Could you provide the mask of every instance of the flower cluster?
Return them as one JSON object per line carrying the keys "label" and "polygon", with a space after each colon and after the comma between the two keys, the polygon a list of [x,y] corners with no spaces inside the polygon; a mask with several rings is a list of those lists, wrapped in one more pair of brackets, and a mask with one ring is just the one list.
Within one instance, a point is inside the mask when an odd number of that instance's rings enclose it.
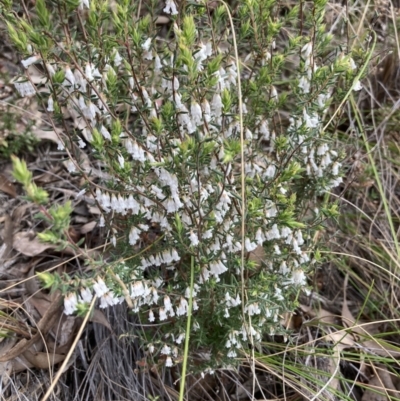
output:
{"label": "flower cluster", "polygon": [[[71,13],[79,13],[83,26],[70,25],[62,47],[55,35],[37,44],[26,32],[26,23],[19,25],[28,38],[18,42],[28,56],[23,62],[25,69],[33,64],[40,65],[46,79],[47,97],[44,107],[55,121],[71,119],[75,128],[60,140],[59,149],[67,148],[75,158],[67,168],[79,175],[79,152],[89,148],[105,168],[108,179],[89,183],[91,192],[101,211],[99,225],[108,227],[113,243],[127,263],[110,260],[98,276],[71,287],[64,300],[65,314],[72,314],[96,295],[102,308],[120,303],[127,299],[146,324],[163,322],[159,334],[146,345],[150,354],[164,356],[166,366],[172,366],[181,355],[189,304],[193,300],[193,342],[211,350],[220,363],[230,363],[249,342],[259,343],[265,333],[285,332],[278,324],[279,315],[293,307],[293,292],[306,287],[306,273],[311,263],[313,229],[325,218],[315,204],[315,195],[340,184],[340,156],[321,129],[340,76],[355,69],[354,61],[349,57],[332,64],[329,60],[316,66],[317,55],[324,52],[311,43],[330,43],[324,29],[311,30],[307,42],[301,37],[278,49],[276,44],[280,25],[294,25],[292,13],[280,24],[271,23],[268,15],[279,15],[271,3],[255,1],[264,11],[255,16],[248,1],[241,4],[234,19],[237,30],[240,60],[233,59],[234,50],[231,40],[221,40],[232,34],[224,7],[217,8],[208,20],[205,6],[190,3],[178,8],[174,1],[166,0],[164,11],[173,18],[179,13],[167,38],[157,37],[157,26],[148,17],[132,22],[130,17],[137,14],[132,6],[120,5],[113,14],[94,1],[81,1]],[[299,55],[294,73],[299,85],[289,88],[278,84],[285,68],[285,60]],[[265,41],[261,49],[251,37],[257,31],[241,23],[251,14]],[[15,86],[22,96],[29,96],[36,91],[31,81],[16,81]],[[321,24],[324,6],[316,1],[309,25]],[[99,41],[98,33],[103,23],[111,34]],[[279,112],[289,110],[289,120],[279,125]],[[157,227],[159,234],[148,243],[151,227]],[[284,95],[289,89],[293,91],[294,103]],[[42,14],[37,24],[50,24]],[[187,286],[192,273],[195,279],[193,288]],[[241,100],[238,95],[239,76],[241,80]],[[242,181],[246,186],[244,200],[242,196]],[[243,239],[242,218],[247,228]],[[240,256],[243,248],[245,253],[244,266]],[[248,295],[242,300],[243,287]],[[244,178],[240,170],[244,162]]]}

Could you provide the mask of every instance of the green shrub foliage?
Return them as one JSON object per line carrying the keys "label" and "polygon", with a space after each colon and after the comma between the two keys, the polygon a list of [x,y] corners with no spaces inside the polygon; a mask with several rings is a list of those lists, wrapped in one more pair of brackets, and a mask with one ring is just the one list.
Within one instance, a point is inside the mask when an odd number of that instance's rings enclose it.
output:
{"label": "green shrub foliage", "polygon": [[[336,206],[324,203],[322,194],[341,183],[341,154],[334,148],[332,133],[323,126],[347,90],[362,88],[356,77],[358,68],[354,60],[332,45],[332,37],[323,25],[326,0],[304,2],[285,11],[276,1],[246,0],[234,5],[230,11],[223,3],[198,1],[163,2],[163,19],[158,18],[156,2],[84,0],[38,0],[30,16],[15,12],[11,3],[2,8],[10,38],[21,53],[26,74],[13,83],[22,97],[37,94],[54,126],[62,128],[59,145],[70,157],[68,168],[74,174],[80,174],[87,184],[81,190],[93,198],[101,211],[99,226],[104,227],[111,245],[111,257],[87,261],[93,267],[86,276],[50,281],[64,289],[66,314],[81,313],[96,294],[100,308],[125,302],[143,323],[143,330],[134,334],[140,336],[144,351],[169,367],[181,361],[188,314],[192,305],[191,350],[202,354],[202,366],[232,366],[240,352],[260,343],[265,334],[287,334],[280,322],[283,313],[295,310],[298,292],[307,288],[306,274],[316,260],[315,233],[326,218],[336,214]],[[82,151],[89,152],[104,172],[104,179],[95,178],[80,163]],[[43,82],[34,84],[30,78],[32,67],[43,74]]]}

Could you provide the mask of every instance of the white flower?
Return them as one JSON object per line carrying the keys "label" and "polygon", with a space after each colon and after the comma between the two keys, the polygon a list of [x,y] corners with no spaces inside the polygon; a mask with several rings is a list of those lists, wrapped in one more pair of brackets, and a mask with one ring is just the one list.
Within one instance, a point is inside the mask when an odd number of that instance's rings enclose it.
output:
{"label": "white flower", "polygon": [[105,227],[106,223],[106,219],[105,221],[103,214],[102,216],[101,214],[99,222],[99,227]]}
{"label": "white flower", "polygon": [[202,101],[202,105],[204,113],[204,117],[207,123],[208,122],[211,120],[211,108],[209,103],[206,98]]}
{"label": "white flower", "polygon": [[131,155],[134,160],[137,160],[141,162],[145,162],[146,160],[145,154],[143,149],[139,146],[137,142],[130,139],[129,139],[125,141],[125,146],[127,150]]}
{"label": "white flower", "polygon": [[236,65],[234,61],[233,62],[231,66],[227,68],[228,78],[228,82],[229,82],[236,86],[237,82],[237,74]]}
{"label": "white flower", "polygon": [[109,289],[105,283],[101,278],[98,278],[94,285],[93,284],[93,288],[96,293],[97,297],[101,297],[102,296],[109,291]]}
{"label": "white flower", "polygon": [[317,155],[322,156],[326,154],[327,151],[328,153],[329,147],[326,143],[325,143],[318,146],[317,151]]}
{"label": "white flower", "polygon": [[89,0],[80,0],[79,9],[83,9],[83,7],[85,7],[89,9],[90,7]]}
{"label": "white flower", "polygon": [[110,140],[111,140],[111,135],[109,131],[103,126],[105,125],[102,125],[100,129],[100,132],[105,139]]}
{"label": "white flower", "polygon": [[275,239],[279,239],[280,237],[279,228],[278,230],[277,224],[274,224],[270,230],[266,233],[266,239],[269,240]]}
{"label": "white flower", "polygon": [[164,307],[160,307],[159,312],[159,317],[160,321],[166,320],[167,318],[167,316],[166,311]]}
{"label": "white flower", "polygon": [[284,299],[284,297],[282,295],[282,289],[281,289],[277,287],[275,287],[275,294],[274,294],[277,300],[281,300],[280,301]]}
{"label": "white flower", "polygon": [[85,189],[83,189],[77,193],[75,197],[77,198],[75,199],[79,199],[79,198],[83,197],[83,195],[88,191]]}
{"label": "white flower", "polygon": [[322,157],[321,161],[320,166],[323,168],[330,165],[332,162],[332,161],[328,152]]}
{"label": "white flower", "polygon": [[142,46],[142,49],[146,51],[147,52],[149,51],[151,44],[151,38],[149,38],[142,44],[141,48]]}
{"label": "white flower", "polygon": [[160,352],[160,353],[166,355],[170,355],[171,353],[171,348],[166,344],[165,343],[163,347]]}
{"label": "white flower", "polygon": [[251,252],[255,250],[257,247],[257,243],[253,242],[248,238],[246,238],[245,241],[245,247],[247,252]]}
{"label": "white flower", "polygon": [[47,63],[46,62],[46,67],[48,72],[50,76],[53,76],[56,72],[54,68],[51,64]]}
{"label": "white flower", "polygon": [[341,163],[335,162],[332,166],[332,175],[337,176],[339,174],[339,170],[341,166]]}
{"label": "white flower", "polygon": [[213,229],[208,229],[210,230],[205,231],[202,236],[203,239],[208,239],[212,238],[213,234]]}
{"label": "white flower", "polygon": [[161,61],[159,56],[156,54],[154,62],[154,70],[156,71],[160,71],[162,67]]}
{"label": "white flower", "polygon": [[144,59],[148,60],[152,60],[153,57],[152,52],[150,49],[151,45],[151,38],[148,38],[141,46],[144,51],[144,56],[143,54]]}
{"label": "white flower", "polygon": [[152,287],[151,289],[152,303],[157,304],[159,297],[158,293],[156,288]]}
{"label": "white flower", "polygon": [[168,295],[164,296],[164,301],[165,311],[168,312],[169,310],[170,314],[172,310],[173,312],[171,300]]}
{"label": "white flower", "polygon": [[287,274],[289,271],[289,269],[286,262],[284,261],[280,264],[279,271],[282,275],[287,275]]}
{"label": "white flower", "polygon": [[70,160],[69,159],[66,163],[66,167],[69,172],[72,173],[76,171],[76,167],[74,163]]}
{"label": "white flower", "polygon": [[270,164],[265,171],[264,176],[267,178],[273,178],[275,176],[276,170],[276,166],[274,164]]}
{"label": "white flower", "polygon": [[88,288],[83,288],[85,289],[81,289],[80,293],[83,302],[90,303],[92,301],[93,297],[91,290]]}
{"label": "white flower", "polygon": [[74,313],[77,309],[78,300],[76,294],[74,293],[69,293],[64,299],[64,312],[66,315],[70,315]]}
{"label": "white flower", "polygon": [[26,69],[31,65],[40,59],[39,58],[39,57],[35,55],[36,56],[32,56],[26,59],[21,61],[22,64],[25,69]]}
{"label": "white flower", "polygon": [[121,64],[122,60],[123,60],[118,51],[117,50],[114,54],[114,63],[115,67],[119,67]]}
{"label": "white flower", "polygon": [[216,277],[218,280],[218,276],[221,274],[222,274],[228,270],[226,266],[223,264],[221,260],[217,260],[219,261],[212,261],[210,264],[210,273]]}
{"label": "white flower", "polygon": [[197,234],[195,233],[191,230],[190,233],[189,238],[191,242],[191,246],[195,246],[194,247],[198,246],[199,242],[199,240]]}
{"label": "white flower", "polygon": [[199,126],[203,124],[202,113],[202,111],[200,106],[196,101],[192,101],[191,106],[191,120],[193,125],[195,126]]}
{"label": "white flower", "polygon": [[319,93],[317,100],[318,104],[321,108],[325,108],[326,106],[326,104],[330,97],[331,96],[330,93],[325,93],[327,94],[322,93],[320,95]]}
{"label": "white flower", "polygon": [[112,291],[109,291],[100,298],[100,308],[104,308],[103,309],[109,306],[112,306],[117,304],[121,302],[120,301],[115,295]]}
{"label": "white flower", "polygon": [[173,366],[173,362],[171,357],[169,355],[166,359],[165,366],[167,367],[171,367]]}
{"label": "white flower", "polygon": [[223,106],[221,96],[217,93],[215,93],[212,99],[211,104],[211,114],[216,117],[220,117],[222,113],[222,110]]}
{"label": "white flower", "polygon": [[211,42],[207,42],[207,43],[205,46],[202,42],[200,45],[200,49],[194,56],[197,61],[198,61],[198,65],[197,67],[200,72],[203,68],[202,62],[212,55],[212,46]]}
{"label": "white flower", "polygon": [[178,337],[177,337],[175,341],[177,344],[181,344],[182,342],[185,338],[185,333],[180,333]]}
{"label": "white flower", "polygon": [[86,143],[79,137],[78,138],[78,142],[79,148],[83,148],[82,149],[86,147]]}
{"label": "white flower", "polygon": [[[89,63],[87,63],[85,69],[85,73],[86,77],[89,82],[93,81],[96,78],[101,78],[101,75],[99,70],[93,64]],[[108,69],[112,68],[109,65]]]}
{"label": "white flower", "polygon": [[121,168],[125,167],[124,166],[125,161],[123,156],[119,154],[118,155],[118,161],[120,165]]}
{"label": "white flower", "polygon": [[292,232],[292,231],[289,227],[285,227],[285,226],[281,228],[281,237],[283,238],[287,238]]}
{"label": "white flower", "polygon": [[100,111],[95,104],[93,104],[90,100],[83,111],[83,115],[87,118],[93,122],[96,116],[96,113],[100,114]]}
{"label": "white flower", "polygon": [[292,276],[290,278],[290,282],[295,285],[300,285],[302,286],[306,284],[306,277],[304,271],[300,269],[297,269],[292,272]]}
{"label": "white flower", "polygon": [[353,84],[353,91],[360,91],[363,87],[359,80],[357,79]]}
{"label": "white flower", "polygon": [[74,86],[76,81],[74,75],[69,67],[66,67],[65,70],[65,79],[63,83],[63,86]]}
{"label": "white flower", "polygon": [[93,71],[94,70],[93,65],[92,65],[89,63],[87,63],[85,69],[85,73],[87,81],[90,82],[94,80]]}
{"label": "white flower", "polygon": [[332,188],[339,186],[343,181],[342,177],[339,177],[335,179],[330,181],[330,182],[327,189],[328,191],[331,187]]}
{"label": "white flower", "polygon": [[313,49],[313,45],[312,42],[308,42],[306,45],[305,44],[301,50],[302,56],[305,58],[309,58],[309,57],[311,54]]}
{"label": "white flower", "polygon": [[140,297],[140,296],[144,295],[145,291],[145,288],[142,281],[136,281],[131,287],[131,294],[130,294],[132,298]]}
{"label": "white flower", "polygon": [[353,57],[352,59],[350,56],[349,61],[350,70],[354,70],[358,68],[357,67],[353,59]]}
{"label": "white flower", "polygon": [[305,92],[305,94],[310,92],[310,89],[311,85],[309,80],[306,76],[302,76],[299,81],[298,87],[299,87],[304,94]]}
{"label": "white flower", "polygon": [[309,115],[305,109],[303,109],[303,119],[307,128],[314,128],[318,126],[319,122],[319,117],[314,114]]}
{"label": "white flower", "polygon": [[165,4],[165,8],[163,10],[165,13],[173,15],[177,15],[178,13],[175,2],[172,0],[166,0]]}
{"label": "white flower", "polygon": [[181,316],[186,314],[188,309],[188,303],[185,298],[181,297],[179,306],[178,306],[176,310],[176,314],[177,316]]}
{"label": "white flower", "polygon": [[176,250],[177,249],[173,249],[172,248],[171,253],[172,260],[177,261],[181,260],[180,259],[180,257]]}
{"label": "white flower", "polygon": [[[173,93],[172,92],[172,91],[176,91],[178,90],[180,85],[179,82],[178,78],[175,76],[174,75],[173,80],[167,80],[163,78],[162,81],[161,87],[167,90],[167,92]],[[175,97],[179,94],[175,93],[174,96]]]}
{"label": "white flower", "polygon": [[244,311],[249,314],[249,316],[257,315],[261,313],[261,310],[258,303],[253,303],[246,306]]}
{"label": "white flower", "polygon": [[168,198],[164,201],[163,202],[163,206],[164,204],[167,213],[174,213],[180,209],[183,205],[180,201],[179,198],[171,199],[173,198]]}
{"label": "white flower", "polygon": [[134,226],[132,226],[132,227],[129,234],[129,244],[133,246],[134,245],[135,245],[140,238],[140,236],[141,230]]}
{"label": "white flower", "polygon": [[299,230],[300,231],[297,231],[296,235],[296,239],[299,246],[300,244],[300,246],[304,244],[304,240],[302,234],[303,233]]}
{"label": "white flower", "polygon": [[[197,295],[198,290],[200,289],[199,285],[195,283],[193,287],[192,294],[193,297]],[[185,297],[189,299],[190,297],[191,292],[191,288],[188,286],[185,291]]]}
{"label": "white flower", "polygon": [[266,120],[262,120],[260,125],[259,128],[259,133],[262,135],[262,139],[268,141],[270,137],[270,133],[268,125],[268,123]]}
{"label": "white flower", "polygon": [[208,281],[210,276],[210,271],[205,267],[203,267],[201,271],[201,276],[200,274],[199,280],[200,284],[201,284]]}
{"label": "white flower", "polygon": [[276,89],[275,86],[272,85],[271,88],[271,94],[270,92],[271,99],[276,100],[278,100],[278,94]]}
{"label": "white flower", "polygon": [[54,111],[54,102],[52,96],[49,96],[48,100],[47,111],[52,112]]}

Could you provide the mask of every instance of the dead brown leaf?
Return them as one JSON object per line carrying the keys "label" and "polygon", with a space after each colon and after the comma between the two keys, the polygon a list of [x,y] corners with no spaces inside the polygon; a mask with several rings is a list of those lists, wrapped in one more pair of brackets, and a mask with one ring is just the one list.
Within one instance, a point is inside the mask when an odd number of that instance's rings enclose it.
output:
{"label": "dead brown leaf", "polygon": [[397,379],[393,374],[389,372],[385,366],[381,365],[376,366],[372,365],[375,374],[373,376],[369,381],[368,386],[362,397],[362,401],[387,401],[390,399],[400,399],[400,393],[396,387]]}
{"label": "dead brown leaf", "polygon": [[12,214],[12,218],[14,226],[14,227],[18,227],[21,221],[24,217],[26,212],[32,208],[32,204],[31,206],[29,203],[25,203],[19,206],[15,209],[14,210]]}
{"label": "dead brown leaf", "polygon": [[315,310],[310,306],[305,305],[301,304],[300,308],[312,318],[324,324],[335,324],[335,319],[337,317],[330,312],[322,308]]}
{"label": "dead brown leaf", "polygon": [[42,369],[50,369],[56,364],[60,363],[65,359],[66,355],[54,354],[49,354],[46,352],[33,352],[27,349],[23,354],[26,360],[30,363],[35,367]]}
{"label": "dead brown leaf", "polygon": [[80,229],[80,233],[82,234],[86,234],[90,232],[96,227],[97,223],[96,221],[91,221],[91,222],[84,224]]}
{"label": "dead brown leaf", "polygon": [[95,309],[93,312],[93,313],[89,320],[92,322],[101,324],[107,328],[111,331],[112,331],[111,325],[110,324],[102,311]]}
{"label": "dead brown leaf", "polygon": [[16,188],[12,182],[8,180],[8,179],[4,174],[0,173],[0,191],[1,191],[14,198],[17,196],[17,192]]}
{"label": "dead brown leaf", "polygon": [[6,247],[5,248],[2,254],[2,258],[1,258],[3,261],[7,259],[10,255],[11,251],[13,247],[13,228],[14,230],[13,222],[10,216],[11,215],[6,214],[5,217],[5,221],[3,235],[3,240]]}
{"label": "dead brown leaf", "polygon": [[36,256],[53,247],[53,245],[48,244],[40,242],[35,233],[31,231],[24,231],[18,233],[14,235],[13,240],[13,245],[14,249],[26,256]]}
{"label": "dead brown leaf", "polygon": [[321,308],[315,311],[310,307],[305,305],[301,305],[301,309],[309,314],[312,319],[311,321],[306,323],[308,325],[322,325],[325,329],[326,333],[326,337],[332,341],[337,349],[342,350],[346,348],[353,347],[355,343],[354,339],[350,334],[343,330],[337,331],[331,327],[335,322],[335,315]]}
{"label": "dead brown leaf", "polygon": [[42,317],[43,317],[49,308],[51,304],[50,300],[44,299],[46,298],[33,296],[26,301],[33,305]]}
{"label": "dead brown leaf", "polygon": [[392,357],[395,361],[399,360],[400,356],[400,348],[389,343],[381,339],[370,338],[364,341],[360,341],[361,346],[366,350],[374,354],[385,357]]}
{"label": "dead brown leaf", "polygon": [[57,144],[59,141],[59,137],[55,131],[53,130],[48,130],[48,131],[40,129],[35,129],[34,131],[33,129],[33,134],[39,139],[44,140],[48,140],[53,142]]}
{"label": "dead brown leaf", "polygon": [[57,334],[57,339],[58,347],[61,347],[67,344],[69,344],[73,341],[76,324],[76,317],[74,316],[63,316],[61,327],[60,331]]}

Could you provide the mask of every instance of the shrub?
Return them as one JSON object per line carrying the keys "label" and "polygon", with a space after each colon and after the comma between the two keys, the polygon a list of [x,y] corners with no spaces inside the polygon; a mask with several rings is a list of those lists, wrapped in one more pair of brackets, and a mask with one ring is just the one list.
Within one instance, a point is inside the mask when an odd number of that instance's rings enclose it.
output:
{"label": "shrub", "polygon": [[[240,3],[230,13],[223,3],[197,1],[177,2],[167,0],[164,9],[171,22],[166,32],[158,25],[154,2],[143,2],[143,10],[138,10],[137,2],[126,0],[116,3],[98,0],[37,1],[34,14],[23,17],[13,11],[10,3],[3,11],[11,40],[25,58],[22,62],[28,73],[14,84],[22,96],[37,94],[53,125],[65,128],[59,144],[70,156],[70,171],[83,177],[86,183],[83,190],[94,198],[102,213],[99,225],[106,228],[112,245],[111,256],[103,260],[87,260],[95,268],[90,275],[53,280],[65,293],[65,314],[84,312],[95,293],[102,308],[126,301],[145,327],[140,334],[144,350],[169,367],[181,361],[188,316],[192,316],[190,331],[191,350],[202,355],[201,368],[232,365],[240,351],[259,344],[265,334],[288,334],[280,322],[282,313],[294,311],[299,290],[306,290],[306,274],[319,257],[314,237],[325,219],[336,215],[336,206],[325,202],[322,193],[340,184],[340,152],[334,149],[331,129],[323,123],[350,89],[360,90],[358,67],[352,57],[335,49],[323,23],[326,0],[316,0],[284,11],[274,1],[248,0]],[[80,153],[88,149],[110,178],[103,181],[94,180],[80,165]],[[28,77],[31,64],[43,71],[43,84],[35,86]],[[361,55],[353,58],[361,65]]]}

